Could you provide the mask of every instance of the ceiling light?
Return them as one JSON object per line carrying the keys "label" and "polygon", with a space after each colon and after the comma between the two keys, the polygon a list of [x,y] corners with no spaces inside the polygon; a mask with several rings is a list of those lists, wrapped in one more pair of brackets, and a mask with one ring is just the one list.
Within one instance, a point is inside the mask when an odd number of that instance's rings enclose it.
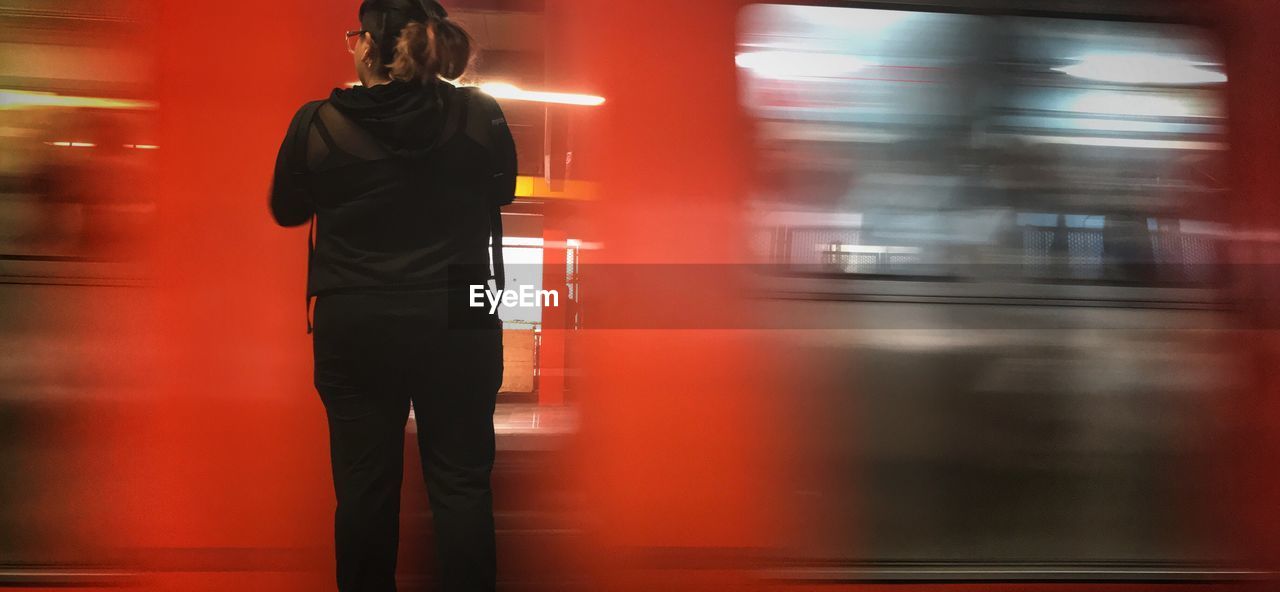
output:
{"label": "ceiling light", "polygon": [[1228,79],[1225,74],[1184,59],[1155,54],[1137,53],[1100,53],[1087,55],[1077,59],[1078,63],[1053,69],[1074,77],[1105,82],[1141,85],[1189,85],[1223,83]]}
{"label": "ceiling light", "polygon": [[547,103],[586,106],[601,106],[605,101],[603,97],[592,95],[568,93],[523,90],[509,83],[491,82],[479,85],[480,90],[496,98]]}
{"label": "ceiling light", "polygon": [[759,51],[736,54],[735,62],[738,67],[751,70],[761,77],[779,79],[816,78],[831,78],[844,76],[858,71],[872,64],[867,61],[852,55],[840,54],[782,51]]}

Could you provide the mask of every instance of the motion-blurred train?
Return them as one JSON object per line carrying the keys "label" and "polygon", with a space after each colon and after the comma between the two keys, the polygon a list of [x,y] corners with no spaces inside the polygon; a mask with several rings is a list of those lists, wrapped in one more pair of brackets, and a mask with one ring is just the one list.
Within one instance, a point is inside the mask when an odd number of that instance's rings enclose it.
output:
{"label": "motion-blurred train", "polygon": [[814,413],[815,447],[811,534],[798,555],[831,563],[794,573],[824,579],[924,579],[1178,580],[1237,576],[1211,510],[1218,404],[1240,374],[1224,333],[1235,326],[1224,248],[1232,228],[1227,212],[1226,68],[1212,31],[1185,22],[1150,22],[1170,15],[1112,2],[1105,13],[1044,8],[1049,3],[902,3],[861,6],[750,5],[741,14],[738,61],[744,104],[757,119],[764,171],[754,203],[757,253],[784,272],[766,284],[780,314],[828,331],[798,331],[797,344],[829,371],[824,388],[794,396]]}

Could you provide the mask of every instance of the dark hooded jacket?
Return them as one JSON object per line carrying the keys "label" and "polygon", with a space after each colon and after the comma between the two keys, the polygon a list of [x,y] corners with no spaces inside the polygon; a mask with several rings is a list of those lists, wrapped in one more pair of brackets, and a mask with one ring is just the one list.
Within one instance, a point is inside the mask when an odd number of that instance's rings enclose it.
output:
{"label": "dark hooded jacket", "polygon": [[314,221],[314,245],[309,262],[307,297],[342,291],[439,288],[484,282],[488,275],[491,237],[501,235],[497,208],[514,200],[516,165],[515,145],[497,101],[477,90],[441,82],[425,85],[395,81],[383,85],[334,90],[328,100],[306,104],[295,116],[278,154],[270,200],[271,213],[279,224],[290,227]]}

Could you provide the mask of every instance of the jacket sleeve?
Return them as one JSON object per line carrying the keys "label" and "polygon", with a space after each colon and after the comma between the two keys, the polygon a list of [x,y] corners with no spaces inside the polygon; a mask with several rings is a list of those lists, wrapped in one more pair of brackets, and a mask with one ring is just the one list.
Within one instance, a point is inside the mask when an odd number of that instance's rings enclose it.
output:
{"label": "jacket sleeve", "polygon": [[297,162],[298,155],[305,155],[307,137],[310,130],[300,130],[304,113],[309,109],[305,105],[295,115],[283,140],[277,155],[269,202],[273,218],[280,226],[297,226],[307,223],[314,213],[314,205],[297,171],[304,170],[305,164]]}
{"label": "jacket sleeve", "polygon": [[494,176],[491,184],[490,197],[493,204],[501,206],[514,202],[518,169],[516,146],[503,112],[497,101],[488,95],[481,94],[489,124],[488,129],[489,133],[488,144],[494,160]]}

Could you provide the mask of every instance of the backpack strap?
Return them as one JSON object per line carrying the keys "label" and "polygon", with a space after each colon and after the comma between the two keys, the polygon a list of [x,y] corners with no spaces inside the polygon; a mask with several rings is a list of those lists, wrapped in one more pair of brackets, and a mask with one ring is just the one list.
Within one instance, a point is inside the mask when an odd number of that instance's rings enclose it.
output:
{"label": "backpack strap", "polygon": [[503,232],[500,206],[494,206],[490,215],[491,248],[493,267],[493,277],[495,281],[495,289],[499,291],[505,289],[505,271],[503,253]]}
{"label": "backpack strap", "polygon": [[[295,127],[290,131],[293,151],[289,156],[292,160],[290,170],[295,177],[295,183],[300,185],[305,181],[305,177],[309,172],[307,168],[307,154],[309,134],[319,108],[327,101],[317,100],[305,104],[299,111],[295,118]],[[314,212],[310,218],[308,234],[308,254],[307,261],[308,277],[310,277],[315,250],[315,239],[316,217]],[[307,324],[307,333],[311,334],[313,330],[312,313],[313,296],[309,292],[310,281],[308,281],[308,292],[306,296],[305,312]]]}

